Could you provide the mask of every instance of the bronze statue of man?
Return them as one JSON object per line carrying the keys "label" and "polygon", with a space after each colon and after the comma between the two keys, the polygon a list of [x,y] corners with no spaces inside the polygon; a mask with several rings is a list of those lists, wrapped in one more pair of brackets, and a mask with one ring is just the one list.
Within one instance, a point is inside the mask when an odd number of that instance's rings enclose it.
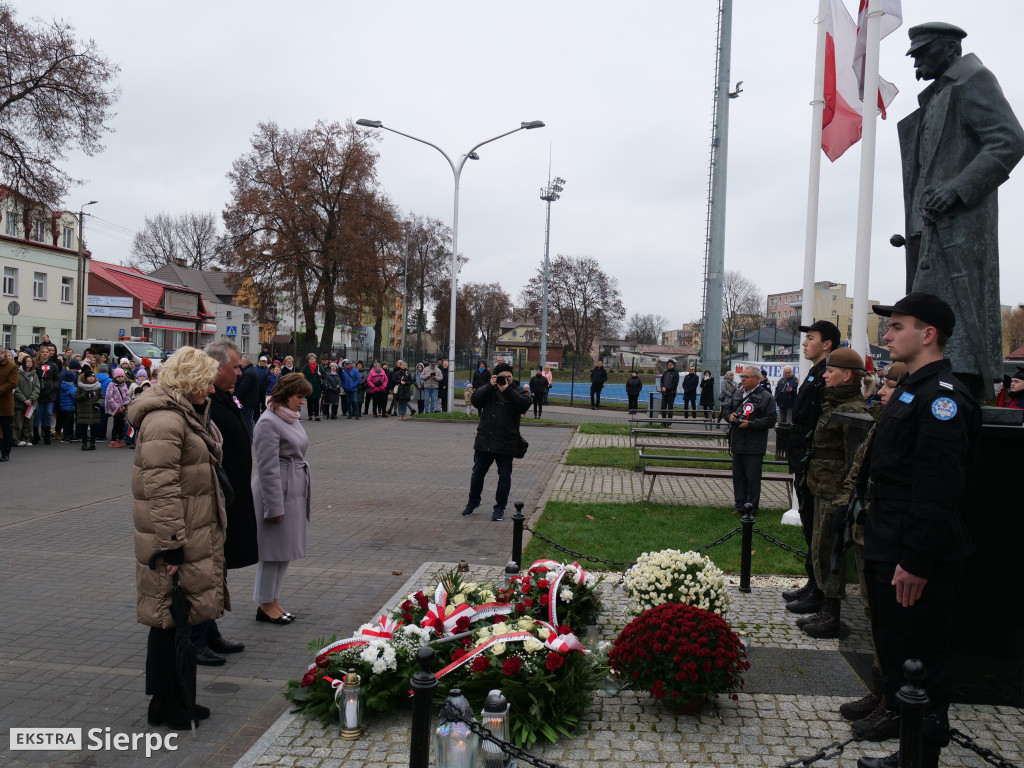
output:
{"label": "bronze statue of man", "polygon": [[917,79],[934,81],[918,95],[919,108],[897,124],[902,158],[906,223],[907,291],[936,294],[954,309],[957,331],[945,348],[955,372],[979,399],[991,398],[994,382],[1000,379],[1001,341],[999,282],[997,190],[1024,154],[1024,132],[994,77],[974,54],[962,55],[961,41],[968,33],[952,24],[932,22],[910,28],[911,45],[906,55],[913,57]]}

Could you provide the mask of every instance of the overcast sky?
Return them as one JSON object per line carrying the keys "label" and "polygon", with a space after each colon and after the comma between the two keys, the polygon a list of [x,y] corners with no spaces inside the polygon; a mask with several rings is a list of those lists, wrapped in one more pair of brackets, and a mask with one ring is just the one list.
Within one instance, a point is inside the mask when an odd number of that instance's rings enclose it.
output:
{"label": "overcast sky", "polygon": [[[478,2],[192,2],[161,3],[35,0],[18,13],[67,18],[121,67],[121,96],[105,152],[93,157],[75,156],[68,170],[87,181],[64,202],[70,210],[94,199],[85,237],[96,258],[118,262],[127,259],[131,235],[149,214],[223,209],[230,189],[225,174],[234,159],[246,152],[258,121],[273,121],[289,129],[365,117],[431,141],[457,159],[473,145],[529,120],[544,120],[544,129],[518,132],[481,149],[462,176],[459,249],[469,259],[462,280],[500,282],[514,298],[543,260],[545,203],[538,198],[549,171],[568,180],[561,199],[552,206],[551,253],[594,256],[618,282],[627,311],[663,314],[675,325],[700,317],[717,2],[713,0],[623,3],[593,0]],[[726,268],[741,271],[768,294],[801,288],[817,0],[734,0],[732,81],[743,80],[743,96],[730,102]],[[914,81],[906,30],[914,24],[941,19],[966,28],[965,52],[975,52],[996,75],[1018,115],[1024,111],[1024,76],[1019,53],[1024,3],[967,3],[951,0],[903,0],[904,25],[882,42],[881,74],[900,88],[887,121],[879,122],[870,297],[889,304],[904,294],[903,252],[888,245],[889,235],[904,228],[896,121],[914,109],[923,84]],[[380,144],[379,183],[401,210],[452,222],[453,177],[447,163],[434,149],[386,132]],[[832,165],[824,158],[816,279],[852,283],[860,143]],[[1003,304],[1024,302],[1024,271],[1018,266],[1024,229],[1024,173],[1020,168],[1000,191]]]}

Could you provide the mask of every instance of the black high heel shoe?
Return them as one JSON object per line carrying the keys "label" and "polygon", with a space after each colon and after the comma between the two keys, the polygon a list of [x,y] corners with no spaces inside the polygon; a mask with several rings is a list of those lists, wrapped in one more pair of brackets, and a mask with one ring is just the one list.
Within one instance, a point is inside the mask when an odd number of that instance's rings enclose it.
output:
{"label": "black high heel shoe", "polygon": [[262,607],[258,607],[256,616],[256,620],[260,622],[270,623],[280,625],[289,624],[295,619],[288,614],[283,614],[277,618],[273,618],[263,611]]}

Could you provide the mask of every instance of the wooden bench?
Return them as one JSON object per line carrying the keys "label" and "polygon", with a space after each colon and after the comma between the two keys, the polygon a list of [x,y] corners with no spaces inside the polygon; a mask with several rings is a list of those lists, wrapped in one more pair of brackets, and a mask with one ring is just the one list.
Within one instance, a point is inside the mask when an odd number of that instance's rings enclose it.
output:
{"label": "wooden bench", "polygon": [[630,438],[635,447],[638,437],[645,436],[651,437],[656,436],[675,440],[682,439],[708,440],[709,439],[716,441],[720,445],[725,446],[728,433],[724,431],[720,432],[702,432],[639,428],[631,428],[630,433]]}
{"label": "wooden bench", "polygon": [[[656,479],[662,476],[732,479],[732,468],[726,469],[710,467],[681,467],[647,466],[646,459],[699,462],[711,464],[732,464],[731,458],[650,454],[640,451],[638,455],[643,465],[644,476],[652,477],[646,500],[650,501]],[[787,483],[787,492],[792,495],[794,479],[794,474],[789,472],[762,472],[762,482],[778,481]],[[762,463],[774,466],[788,466],[788,462],[779,460],[766,460]]]}

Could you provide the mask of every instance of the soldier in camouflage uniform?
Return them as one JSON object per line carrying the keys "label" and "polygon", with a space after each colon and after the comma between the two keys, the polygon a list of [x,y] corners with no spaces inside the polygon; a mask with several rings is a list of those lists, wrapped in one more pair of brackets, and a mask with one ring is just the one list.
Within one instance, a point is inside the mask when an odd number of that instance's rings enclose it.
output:
{"label": "soldier in camouflage uniform", "polygon": [[815,428],[806,484],[816,500],[811,554],[817,583],[824,594],[824,604],[819,613],[797,620],[797,625],[814,638],[838,638],[840,630],[840,606],[845,583],[845,559],[841,559],[837,573],[831,568],[834,537],[833,519],[842,493],[842,485],[856,446],[851,443],[856,438],[848,427],[831,418],[834,413],[867,413],[867,406],[861,387],[866,373],[861,356],[850,348],[841,348],[827,356],[822,411]]}
{"label": "soldier in camouflage uniform", "polygon": [[[837,548],[844,550],[850,542],[853,546],[863,609],[870,629],[871,625],[871,611],[868,602],[868,590],[864,573],[864,536],[865,522],[870,506],[870,497],[867,491],[868,472],[861,473],[861,468],[872,443],[876,429],[874,425],[858,449],[850,469],[845,479],[835,521],[838,539]],[[881,666],[876,651],[873,657],[871,692],[860,699],[842,704],[839,708],[840,715],[852,722],[852,729],[860,740],[881,741],[899,736],[899,723],[892,720],[880,722],[886,711],[886,706],[882,686]],[[882,386],[879,391],[879,402],[868,409],[876,424],[881,418],[883,409],[906,371],[904,363],[897,362],[890,365],[884,373]],[[847,531],[840,536],[840,527]]]}

